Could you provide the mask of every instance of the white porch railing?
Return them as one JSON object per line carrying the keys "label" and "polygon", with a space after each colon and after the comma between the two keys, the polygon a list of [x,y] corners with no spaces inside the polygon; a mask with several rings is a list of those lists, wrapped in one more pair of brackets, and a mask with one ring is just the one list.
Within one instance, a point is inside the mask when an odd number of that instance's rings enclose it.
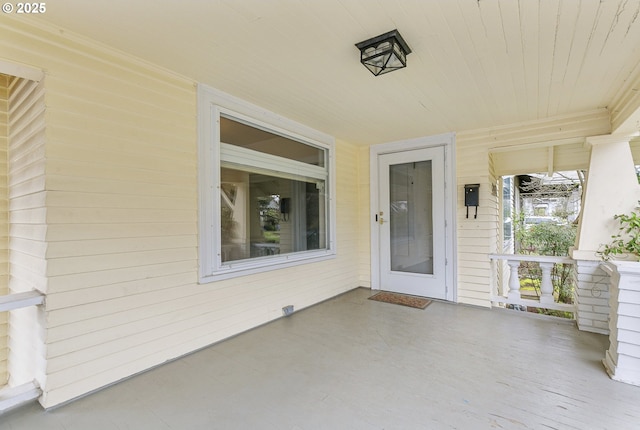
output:
{"label": "white porch railing", "polygon": [[[43,393],[35,381],[34,381],[15,387],[4,387],[0,386],[0,414],[36,399]],[[31,292],[18,293],[0,296],[0,312],[9,311],[26,307],[43,305],[45,296],[37,291],[29,291]]]}
{"label": "white porch railing", "polygon": [[[494,292],[492,296],[492,302],[497,305],[501,303],[557,310],[571,312],[575,312],[575,304],[557,303],[554,296],[554,288],[551,276],[552,270],[555,264],[575,264],[574,260],[568,257],[545,256],[541,256],[514,254],[490,254],[489,257],[492,261],[493,270],[494,274],[498,272],[497,262],[502,260],[507,262],[509,269],[508,290],[499,295],[500,288],[495,281]],[[540,295],[539,300],[526,299],[522,298],[519,272],[520,262],[535,262],[539,263],[541,271],[540,290]]]}
{"label": "white porch railing", "polygon": [[7,311],[32,306],[40,305],[44,303],[44,295],[37,291],[29,291],[31,292],[16,293],[3,296],[0,296],[0,312]]}

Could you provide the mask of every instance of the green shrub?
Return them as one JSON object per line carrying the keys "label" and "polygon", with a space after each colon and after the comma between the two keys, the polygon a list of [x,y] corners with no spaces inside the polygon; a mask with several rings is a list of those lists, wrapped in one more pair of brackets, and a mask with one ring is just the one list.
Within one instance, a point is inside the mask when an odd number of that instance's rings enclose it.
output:
{"label": "green shrub", "polygon": [[[577,228],[573,223],[543,223],[525,226],[524,217],[521,213],[515,223],[516,252],[522,254],[549,256],[568,256],[570,247],[574,246]],[[573,281],[571,264],[555,264],[551,274],[552,282],[554,286],[554,295],[559,303],[572,303],[573,297]],[[522,277],[539,280],[534,286],[539,295],[539,281],[541,277],[541,271],[538,262],[522,262],[519,271]]]}

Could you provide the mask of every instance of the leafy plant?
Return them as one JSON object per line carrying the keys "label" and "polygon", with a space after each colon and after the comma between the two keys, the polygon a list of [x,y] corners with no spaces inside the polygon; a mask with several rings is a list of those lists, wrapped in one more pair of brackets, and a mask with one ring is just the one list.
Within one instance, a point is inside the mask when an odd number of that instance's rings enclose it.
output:
{"label": "leafy plant", "polygon": [[568,256],[569,248],[575,244],[576,228],[574,225],[560,225],[552,223],[543,223],[532,225],[521,237],[521,248],[530,250],[532,254],[552,256]]}
{"label": "leafy plant", "polygon": [[617,234],[611,236],[612,240],[609,244],[604,245],[602,251],[598,251],[599,256],[606,261],[617,255],[622,255],[629,254],[636,257],[640,257],[640,215],[637,210],[627,214],[618,214],[613,217],[618,221],[620,225]]}
{"label": "leafy plant", "polygon": [[[531,255],[560,256],[567,256],[570,248],[575,243],[576,229],[575,224],[566,224],[544,223],[529,225],[524,224],[524,218],[521,213],[517,218],[515,223],[518,252]],[[554,288],[554,293],[559,303],[573,303],[573,281],[571,265],[559,263],[554,265],[551,274],[552,281]],[[522,279],[527,278],[537,281],[532,284],[539,296],[539,281],[542,275],[539,263],[535,262],[521,262],[519,271]]]}

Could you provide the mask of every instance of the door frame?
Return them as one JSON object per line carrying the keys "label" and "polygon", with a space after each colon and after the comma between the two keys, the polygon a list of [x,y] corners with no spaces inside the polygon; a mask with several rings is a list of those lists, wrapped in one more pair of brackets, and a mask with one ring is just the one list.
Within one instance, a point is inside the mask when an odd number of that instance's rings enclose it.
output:
{"label": "door frame", "polygon": [[455,167],[455,133],[443,134],[380,144],[370,146],[370,243],[371,271],[371,290],[380,290],[380,241],[378,224],[376,218],[380,208],[379,193],[378,160],[379,155],[415,150],[439,146],[444,146],[445,194],[445,250],[446,268],[445,273],[446,293],[445,297],[447,301],[457,302],[457,288],[455,280],[457,276],[456,227],[456,188],[457,190]]}

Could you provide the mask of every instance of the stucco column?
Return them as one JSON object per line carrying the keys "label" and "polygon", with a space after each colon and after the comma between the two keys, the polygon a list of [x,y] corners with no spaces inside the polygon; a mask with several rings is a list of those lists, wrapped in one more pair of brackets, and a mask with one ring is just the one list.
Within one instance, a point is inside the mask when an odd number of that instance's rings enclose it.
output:
{"label": "stucco column", "polygon": [[575,248],[572,253],[572,258],[577,261],[575,265],[577,284],[575,295],[578,327],[582,330],[608,334],[608,321],[610,311],[608,277],[599,266],[600,258],[596,253],[602,246],[610,241],[612,235],[618,232],[618,223],[613,217],[617,214],[631,212],[637,205],[640,198],[640,188],[635,172],[634,162],[629,144],[630,137],[624,136],[607,135],[586,138],[586,144],[591,146],[590,162],[582,205],[582,210]]}
{"label": "stucco column", "polygon": [[624,136],[605,135],[586,138],[586,144],[591,146],[591,153],[582,210],[575,249],[573,253],[573,259],[590,260],[600,260],[596,253],[602,245],[609,242],[612,234],[616,233],[618,229],[618,222],[613,219],[614,215],[629,212],[637,206],[640,199],[640,187],[636,176],[633,158],[629,144],[630,137]]}

